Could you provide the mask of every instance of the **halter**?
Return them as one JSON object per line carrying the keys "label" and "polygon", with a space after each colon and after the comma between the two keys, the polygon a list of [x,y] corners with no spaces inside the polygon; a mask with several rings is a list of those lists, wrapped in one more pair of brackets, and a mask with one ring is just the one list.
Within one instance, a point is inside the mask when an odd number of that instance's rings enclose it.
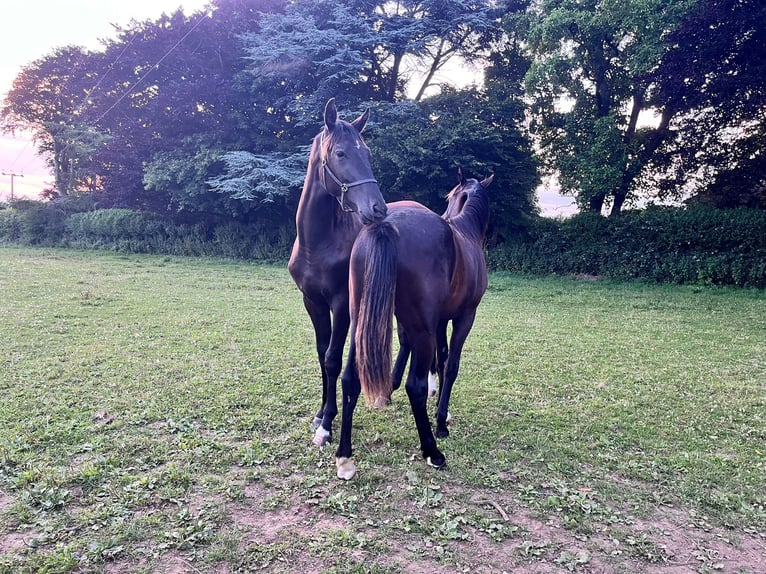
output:
{"label": "halter", "polygon": [[[345,205],[345,196],[348,190],[353,187],[368,183],[373,183],[377,184],[377,180],[373,178],[369,178],[347,183],[342,182],[333,172],[327,162],[327,159],[324,157],[320,160],[323,168],[322,173],[322,183],[327,191],[327,187],[325,177],[325,172],[329,175],[334,182],[341,188],[341,196],[334,196],[338,202],[341,208],[345,212],[353,212],[353,209]],[[323,131],[320,141],[320,147],[324,140],[325,135]]]}

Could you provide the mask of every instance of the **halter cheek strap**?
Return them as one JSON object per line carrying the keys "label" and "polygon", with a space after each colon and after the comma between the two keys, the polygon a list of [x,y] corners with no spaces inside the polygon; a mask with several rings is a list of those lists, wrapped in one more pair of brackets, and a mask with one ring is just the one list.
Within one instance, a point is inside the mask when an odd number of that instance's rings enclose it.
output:
{"label": "halter cheek strap", "polygon": [[[323,187],[324,186],[327,191],[327,187],[325,177],[326,172],[334,182],[340,187],[341,191],[340,196],[335,196],[341,208],[345,212],[351,212],[354,210],[345,205],[345,196],[349,189],[353,187],[369,183],[377,183],[377,179],[371,178],[363,179],[348,183],[342,182],[332,171],[325,157],[321,158],[322,169],[321,174]],[[324,140],[324,132],[321,137],[320,145]]]}

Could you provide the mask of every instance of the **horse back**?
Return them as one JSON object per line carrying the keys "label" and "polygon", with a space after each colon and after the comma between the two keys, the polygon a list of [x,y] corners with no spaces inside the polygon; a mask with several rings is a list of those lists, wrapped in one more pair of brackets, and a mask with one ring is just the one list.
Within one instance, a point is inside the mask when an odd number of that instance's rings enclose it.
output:
{"label": "horse back", "polygon": [[450,283],[455,267],[455,247],[449,226],[440,216],[417,204],[412,206],[402,201],[402,205],[391,207],[387,220],[395,226],[398,232],[398,255],[396,289],[396,313],[398,320],[406,322],[412,320],[431,324],[439,314],[439,310],[448,302],[450,295]]}

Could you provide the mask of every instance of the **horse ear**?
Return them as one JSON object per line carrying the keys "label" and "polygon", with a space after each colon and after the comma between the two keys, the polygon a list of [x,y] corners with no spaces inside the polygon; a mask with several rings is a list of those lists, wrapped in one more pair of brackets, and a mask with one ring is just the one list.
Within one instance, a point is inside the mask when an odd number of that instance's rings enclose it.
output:
{"label": "horse ear", "polygon": [[492,174],[486,178],[480,182],[480,183],[483,188],[487,188],[493,181],[494,177],[494,174]]}
{"label": "horse ear", "polygon": [[324,114],[324,119],[325,125],[329,131],[332,131],[335,126],[338,117],[337,110],[335,102],[335,98],[330,98],[326,104]]}
{"label": "horse ear", "polygon": [[464,185],[465,181],[461,166],[458,166],[458,170],[457,172],[459,185]]}
{"label": "horse ear", "polygon": [[367,108],[364,113],[363,113],[357,118],[351,122],[350,121],[351,125],[355,127],[360,134],[364,129],[369,118],[370,114],[370,108]]}

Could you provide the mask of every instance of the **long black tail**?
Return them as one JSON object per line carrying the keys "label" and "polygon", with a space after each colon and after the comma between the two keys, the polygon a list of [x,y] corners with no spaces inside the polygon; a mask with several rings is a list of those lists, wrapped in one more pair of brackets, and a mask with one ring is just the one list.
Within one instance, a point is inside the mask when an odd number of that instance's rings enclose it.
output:
{"label": "long black tail", "polygon": [[393,318],[396,282],[397,262],[398,232],[392,224],[384,222],[366,227],[356,241],[365,241],[366,254],[363,278],[352,275],[352,290],[356,291],[361,286],[361,294],[358,312],[355,338],[357,367],[363,392],[368,405],[377,408],[384,406],[388,401],[392,391],[391,368]]}

